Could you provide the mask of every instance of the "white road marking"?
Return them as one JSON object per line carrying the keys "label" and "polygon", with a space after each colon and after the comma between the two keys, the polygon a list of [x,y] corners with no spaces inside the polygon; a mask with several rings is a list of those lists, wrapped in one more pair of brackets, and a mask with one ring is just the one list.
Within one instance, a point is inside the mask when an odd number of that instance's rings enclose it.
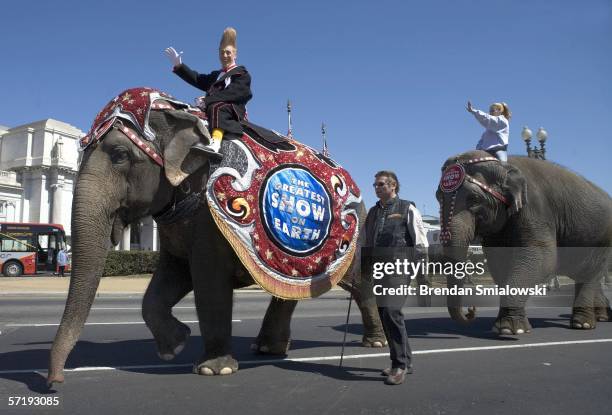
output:
{"label": "white road marking", "polygon": [[[142,310],[142,307],[92,307],[91,310],[138,310]],[[194,306],[176,306],[172,308],[175,309],[194,309],[195,311],[196,307]]]}
{"label": "white road marking", "polygon": [[[85,326],[112,325],[136,325],[145,324],[144,321],[131,321],[126,322],[93,322],[85,323]],[[17,323],[13,324],[6,324],[5,327],[46,327],[59,326],[59,323]],[[195,323],[200,323],[196,320],[191,320],[189,321],[184,321],[182,322],[188,324]],[[242,320],[232,320],[232,322],[242,322]]]}
{"label": "white road marking", "polygon": [[[413,355],[439,354],[441,353],[464,352],[515,349],[587,344],[606,343],[612,343],[612,338],[605,339],[580,340],[537,343],[531,343],[512,345],[488,346],[456,348],[423,350],[413,351]],[[66,372],[82,372],[123,370],[146,369],[164,369],[173,368],[192,367],[194,364],[165,364],[163,365],[142,365],[107,367],[103,366],[95,367],[81,367],[63,370]],[[279,363],[329,361],[341,359],[339,355],[325,356],[281,359],[272,359],[250,360],[238,361],[242,365],[263,365]],[[344,360],[381,357],[389,357],[388,351],[381,353],[375,353],[348,355],[344,355]],[[23,370],[14,370],[0,371],[0,375],[8,374],[29,373],[38,373],[42,375],[46,374],[47,369],[27,369]]]}

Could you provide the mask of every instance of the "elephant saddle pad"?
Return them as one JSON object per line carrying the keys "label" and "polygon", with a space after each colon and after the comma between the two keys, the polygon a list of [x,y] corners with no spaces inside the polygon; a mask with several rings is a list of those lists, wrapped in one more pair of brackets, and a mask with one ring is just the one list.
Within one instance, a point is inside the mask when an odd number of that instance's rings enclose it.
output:
{"label": "elephant saddle pad", "polygon": [[222,140],[223,160],[217,165],[213,165],[206,189],[206,197],[214,220],[244,265],[259,285],[274,296],[286,299],[301,299],[320,296],[339,281],[350,267],[357,245],[359,219],[358,207],[361,202],[360,191],[348,173],[333,160],[313,149],[290,138],[282,137],[282,143],[272,143],[246,128],[241,139]]}

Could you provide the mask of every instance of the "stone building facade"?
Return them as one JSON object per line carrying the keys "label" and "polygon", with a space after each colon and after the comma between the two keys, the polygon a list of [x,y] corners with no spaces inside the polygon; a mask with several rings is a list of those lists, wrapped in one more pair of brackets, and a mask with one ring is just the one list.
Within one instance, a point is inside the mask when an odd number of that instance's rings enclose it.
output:
{"label": "stone building facade", "polygon": [[[80,156],[78,149],[78,141],[85,133],[70,124],[51,119],[47,119],[11,128],[0,125],[0,222],[56,223],[63,225],[67,235],[71,236],[71,216],[72,198]],[[158,242],[156,224],[150,217],[124,230],[123,241],[117,249],[134,249],[157,250]]]}

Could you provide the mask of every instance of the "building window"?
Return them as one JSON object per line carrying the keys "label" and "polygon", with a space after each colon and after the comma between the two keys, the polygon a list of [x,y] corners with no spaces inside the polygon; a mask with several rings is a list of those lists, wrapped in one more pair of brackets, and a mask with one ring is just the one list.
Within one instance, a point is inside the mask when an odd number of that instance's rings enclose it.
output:
{"label": "building window", "polygon": [[4,200],[0,200],[0,219],[6,221],[10,221],[14,220],[16,204],[14,201]]}

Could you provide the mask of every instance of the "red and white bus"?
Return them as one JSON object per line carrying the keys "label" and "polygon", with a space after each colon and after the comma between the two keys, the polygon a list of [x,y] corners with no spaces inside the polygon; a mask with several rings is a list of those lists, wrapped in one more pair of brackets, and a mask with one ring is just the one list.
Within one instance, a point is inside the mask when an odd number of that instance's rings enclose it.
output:
{"label": "red and white bus", "polygon": [[[60,249],[66,250],[66,236],[62,225],[56,224],[28,223],[10,223],[0,222],[0,270],[6,277],[17,277],[23,275],[33,275],[39,272],[58,272],[59,268],[57,264],[57,254]],[[64,271],[70,271],[69,263]]]}

